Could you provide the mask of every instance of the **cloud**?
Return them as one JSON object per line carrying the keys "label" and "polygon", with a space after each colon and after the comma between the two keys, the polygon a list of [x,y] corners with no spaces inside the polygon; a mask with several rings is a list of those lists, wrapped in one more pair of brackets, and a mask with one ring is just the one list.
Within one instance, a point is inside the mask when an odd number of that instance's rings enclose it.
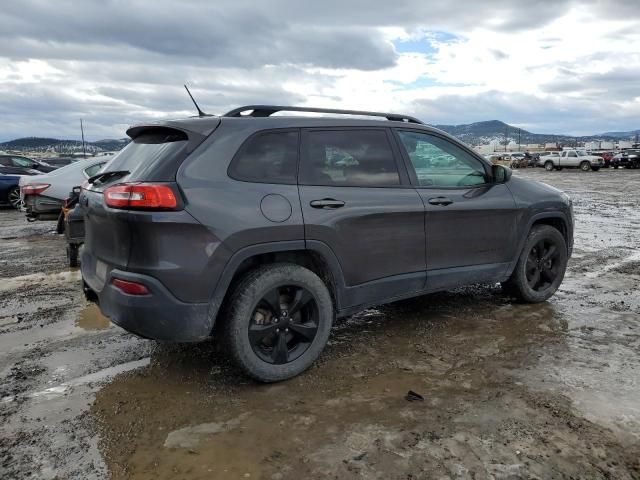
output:
{"label": "cloud", "polygon": [[227,0],[207,1],[129,0],[73,1],[7,0],[0,13],[0,114],[3,119],[0,140],[29,135],[77,137],[77,122],[83,117],[90,138],[122,136],[128,123],[193,114],[193,108],[181,85],[188,82],[203,110],[218,114],[242,104],[273,103],[395,111],[424,117],[430,123],[460,123],[496,118],[536,131],[578,133],[639,128],[640,96],[640,11],[635,0],[535,0],[524,3],[511,0],[459,1],[454,5],[441,1],[400,0],[391,4],[382,0],[303,2],[288,0]]}

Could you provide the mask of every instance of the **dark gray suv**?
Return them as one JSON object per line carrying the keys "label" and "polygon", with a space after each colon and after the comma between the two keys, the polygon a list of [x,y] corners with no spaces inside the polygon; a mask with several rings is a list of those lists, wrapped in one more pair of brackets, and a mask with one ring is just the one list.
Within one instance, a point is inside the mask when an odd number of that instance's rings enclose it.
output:
{"label": "dark gray suv", "polygon": [[[85,212],[86,240],[81,264],[86,293],[97,300],[103,313],[123,328],[147,338],[180,342],[197,341],[219,334],[237,364],[250,376],[265,382],[287,379],[307,369],[324,349],[334,319],[376,305],[468,284],[501,282],[509,293],[529,303],[547,300],[561,284],[573,242],[572,203],[564,193],[546,185],[513,177],[506,167],[493,166],[456,139],[413,118],[395,114],[269,106],[247,106],[218,117],[209,116],[133,126],[127,132],[133,141],[84,187],[80,202]],[[301,110],[337,114],[332,117],[271,116],[276,112]]]}

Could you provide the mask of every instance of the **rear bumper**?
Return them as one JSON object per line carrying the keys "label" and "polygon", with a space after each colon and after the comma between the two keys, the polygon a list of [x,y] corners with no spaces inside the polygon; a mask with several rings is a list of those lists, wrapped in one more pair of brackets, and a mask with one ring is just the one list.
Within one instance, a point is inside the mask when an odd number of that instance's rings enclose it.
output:
{"label": "rear bumper", "polygon": [[[213,323],[208,311],[208,303],[186,303],[179,300],[156,279],[150,276],[113,269],[105,271],[103,280],[96,275],[96,259],[86,252],[82,256],[82,274],[84,282],[96,295],[101,312],[113,322],[128,331],[143,337],[158,340],[176,342],[192,342],[204,340],[211,335]],[[137,282],[145,285],[150,293],[146,295],[132,295],[126,294],[111,284],[113,278]]]}
{"label": "rear bumper", "polygon": [[42,220],[56,220],[62,208],[63,202],[64,201],[42,195],[26,195],[24,198],[24,202],[23,206],[28,218],[32,218]]}

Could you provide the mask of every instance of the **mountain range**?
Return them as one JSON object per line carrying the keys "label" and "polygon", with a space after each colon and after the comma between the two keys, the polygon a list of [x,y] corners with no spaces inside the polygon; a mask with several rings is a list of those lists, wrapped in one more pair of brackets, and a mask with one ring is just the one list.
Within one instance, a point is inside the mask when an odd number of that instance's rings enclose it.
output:
{"label": "mountain range", "polygon": [[492,120],[460,125],[432,125],[437,128],[443,130],[470,145],[488,144],[492,141],[504,142],[506,136],[507,140],[523,144],[531,144],[558,143],[568,145],[572,145],[577,142],[602,141],[633,140],[640,130],[625,132],[612,132],[583,136],[574,136],[563,134],[538,134],[510,125],[498,120]]}
{"label": "mountain range", "polygon": [[[66,154],[78,152],[82,152],[82,142],[77,140],[64,140],[52,138],[34,137],[26,137],[0,143],[0,150],[6,150],[40,152],[52,152]],[[129,141],[128,137],[120,139],[107,139],[90,142],[85,142],[85,148],[88,153],[95,153],[109,151],[117,151],[123,148]]]}
{"label": "mountain range", "polygon": [[[494,140],[504,144],[505,136],[508,141],[524,144],[540,144],[556,142],[567,145],[572,145],[577,142],[602,141],[633,140],[640,134],[640,130],[636,130],[624,132],[610,132],[586,136],[573,136],[561,134],[539,134],[530,132],[497,120],[492,120],[468,124],[454,125],[432,125],[471,145],[488,144]],[[27,137],[0,143],[0,150],[34,151],[43,152],[50,151],[58,153],[82,152],[82,142],[75,140],[63,140],[51,138]],[[86,152],[95,153],[105,151],[116,151],[122,149],[129,141],[128,137],[119,139],[106,139],[85,143]]]}

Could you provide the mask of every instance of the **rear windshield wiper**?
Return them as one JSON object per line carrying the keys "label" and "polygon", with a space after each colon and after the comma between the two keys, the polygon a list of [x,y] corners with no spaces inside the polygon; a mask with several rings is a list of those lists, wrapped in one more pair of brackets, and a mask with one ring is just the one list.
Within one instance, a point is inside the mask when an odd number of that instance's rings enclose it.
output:
{"label": "rear windshield wiper", "polygon": [[121,177],[129,174],[131,172],[127,170],[114,170],[116,171],[111,171],[99,173],[89,178],[88,181],[91,184],[99,180],[102,181],[112,177]]}

